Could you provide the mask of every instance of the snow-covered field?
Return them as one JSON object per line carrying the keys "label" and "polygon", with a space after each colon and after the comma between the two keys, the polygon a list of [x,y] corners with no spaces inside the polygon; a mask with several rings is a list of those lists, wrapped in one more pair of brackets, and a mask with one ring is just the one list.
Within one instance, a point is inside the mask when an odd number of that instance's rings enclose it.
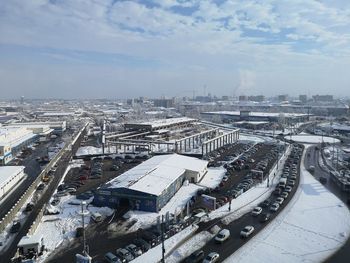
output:
{"label": "snow-covered field", "polygon": [[336,196],[331,193],[310,174],[305,168],[302,161],[300,186],[292,200],[282,212],[264,229],[224,262],[321,262],[337,251],[346,241],[350,234],[350,213],[348,209]]}
{"label": "snow-covered field", "polygon": [[290,136],[286,136],[286,139],[290,139],[296,142],[307,143],[323,143],[321,142],[330,143],[337,143],[340,141],[337,139],[332,137],[313,135],[294,135]]}

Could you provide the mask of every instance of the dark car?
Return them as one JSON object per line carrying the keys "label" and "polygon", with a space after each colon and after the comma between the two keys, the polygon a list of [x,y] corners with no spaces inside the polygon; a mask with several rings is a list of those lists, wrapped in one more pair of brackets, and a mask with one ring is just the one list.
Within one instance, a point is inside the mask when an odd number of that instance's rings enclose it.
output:
{"label": "dark car", "polygon": [[270,214],[268,213],[262,213],[259,218],[259,220],[262,224],[263,223],[269,220],[270,216]]}
{"label": "dark car", "polygon": [[320,177],[319,180],[321,184],[326,184],[327,182],[327,178],[325,177]]}
{"label": "dark car", "polygon": [[19,230],[21,226],[21,223],[19,222],[14,222],[12,226],[11,225],[10,233],[17,233]]}
{"label": "dark car", "polygon": [[25,210],[23,211],[28,212],[29,212],[33,210],[34,206],[34,204],[32,203],[28,203],[26,206]]}
{"label": "dark car", "polygon": [[139,239],[135,239],[133,242],[133,244],[134,244],[140,248],[142,248],[140,249],[144,252],[148,251],[151,247],[151,245],[143,239],[141,238],[137,238]]}
{"label": "dark car", "polygon": [[194,252],[191,255],[186,258],[185,262],[188,263],[193,263],[202,262],[204,258],[204,254],[203,250],[198,250]]}
{"label": "dark car", "polygon": [[269,206],[270,205],[270,201],[268,200],[264,200],[263,202],[259,204],[260,207],[264,207],[265,208]]}
{"label": "dark car", "polygon": [[273,194],[277,196],[281,194],[282,190],[280,188],[276,188],[273,192]]}
{"label": "dark car", "polygon": [[146,231],[142,233],[142,239],[143,239],[151,245],[151,247],[152,247],[156,246],[159,242],[160,241],[160,237],[158,237],[154,234],[150,232]]}
{"label": "dark car", "polygon": [[40,184],[39,185],[37,188],[38,191],[40,191],[44,189],[45,188],[45,184],[42,183]]}

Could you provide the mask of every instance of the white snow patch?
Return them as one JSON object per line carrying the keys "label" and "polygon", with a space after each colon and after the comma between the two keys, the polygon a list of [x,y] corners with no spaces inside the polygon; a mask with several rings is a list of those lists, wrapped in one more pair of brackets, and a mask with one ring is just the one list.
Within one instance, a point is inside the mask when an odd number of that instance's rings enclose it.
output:
{"label": "white snow patch", "polygon": [[286,139],[290,139],[296,142],[309,143],[323,143],[321,142],[330,143],[336,143],[341,142],[336,138],[324,136],[308,135],[293,135],[291,136],[286,136]]}
{"label": "white snow patch", "polygon": [[222,167],[218,167],[214,168],[208,168],[208,170],[204,177],[199,183],[199,185],[210,188],[214,188],[218,186],[222,180],[223,176],[225,175],[226,169]]}

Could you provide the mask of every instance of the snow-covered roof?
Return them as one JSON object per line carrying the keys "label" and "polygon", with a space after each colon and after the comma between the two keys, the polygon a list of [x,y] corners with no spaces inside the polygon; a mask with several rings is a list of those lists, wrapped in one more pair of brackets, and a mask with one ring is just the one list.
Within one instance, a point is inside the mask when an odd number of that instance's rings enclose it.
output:
{"label": "snow-covered roof", "polygon": [[[283,117],[293,117],[308,116],[308,114],[300,113],[280,113],[262,112],[255,112],[249,111],[249,116],[254,117]],[[203,112],[203,114],[226,115],[237,116],[240,116],[240,111],[216,111],[214,112]]]}
{"label": "snow-covered roof", "polygon": [[194,119],[186,117],[178,117],[178,118],[160,119],[155,120],[146,122],[136,123],[127,123],[127,125],[136,125],[145,126],[149,126],[153,128],[157,128],[170,125],[180,124],[186,122],[193,122],[197,120],[195,119]]}
{"label": "snow-covered roof", "polygon": [[0,169],[0,188],[9,180],[15,175],[19,173],[24,170],[25,167],[23,166],[1,166]]}
{"label": "snow-covered roof", "polygon": [[42,235],[35,235],[35,234],[31,236],[27,236],[21,237],[23,238],[19,241],[18,246],[19,247],[21,247],[34,244],[40,244],[43,237]]}
{"label": "snow-covered roof", "polygon": [[149,159],[119,176],[108,182],[105,187],[108,188],[126,188],[159,196],[164,189],[165,189],[177,179],[187,170],[200,172],[206,167],[208,162],[206,161],[191,157],[175,154],[168,155],[160,155]]}

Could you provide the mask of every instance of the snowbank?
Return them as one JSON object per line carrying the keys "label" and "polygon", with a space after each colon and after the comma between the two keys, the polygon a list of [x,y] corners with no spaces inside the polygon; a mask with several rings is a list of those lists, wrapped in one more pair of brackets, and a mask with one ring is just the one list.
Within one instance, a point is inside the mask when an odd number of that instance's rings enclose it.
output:
{"label": "snowbank", "polygon": [[319,143],[323,143],[321,142],[330,143],[337,143],[341,142],[337,139],[332,137],[323,136],[309,135],[293,135],[291,136],[287,136],[284,138],[289,139],[290,139],[296,142],[307,143],[314,143],[312,144]]}
{"label": "snowbank", "polygon": [[321,184],[306,170],[302,158],[300,186],[292,200],[278,216],[264,229],[234,254],[227,258],[225,262],[309,262],[321,262],[337,251],[346,241],[350,234],[350,213],[348,209],[336,196],[331,193]]}

